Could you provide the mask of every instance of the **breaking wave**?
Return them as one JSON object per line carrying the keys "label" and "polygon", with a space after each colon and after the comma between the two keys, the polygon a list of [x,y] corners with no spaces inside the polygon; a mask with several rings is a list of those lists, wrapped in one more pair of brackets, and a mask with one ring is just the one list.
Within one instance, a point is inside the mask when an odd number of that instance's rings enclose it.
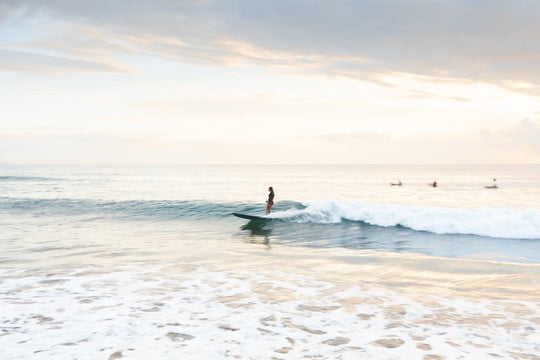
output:
{"label": "breaking wave", "polygon": [[[391,205],[329,200],[306,202],[279,201],[269,219],[276,219],[290,223],[335,224],[345,221],[359,222],[382,227],[404,227],[417,231],[422,231],[437,234],[461,234],[513,239],[540,239],[540,209],[480,208],[459,208],[404,205]],[[233,202],[216,203],[203,201],[163,200],[143,200],[111,201],[87,199],[41,199],[0,197],[0,211],[18,215],[45,216],[75,216],[92,219],[111,219],[123,221],[172,221],[185,218],[207,221],[233,219],[230,213],[237,212],[260,215],[264,212],[264,204]]]}
{"label": "breaking wave", "polygon": [[527,239],[540,239],[540,209],[471,208],[460,208],[400,205],[371,204],[367,203],[325,200],[306,203],[303,209],[293,209],[272,214],[272,218],[304,223],[338,223],[344,220],[362,222],[373,225],[384,227],[402,226],[418,231],[424,231],[439,234],[467,234],[500,238]]}

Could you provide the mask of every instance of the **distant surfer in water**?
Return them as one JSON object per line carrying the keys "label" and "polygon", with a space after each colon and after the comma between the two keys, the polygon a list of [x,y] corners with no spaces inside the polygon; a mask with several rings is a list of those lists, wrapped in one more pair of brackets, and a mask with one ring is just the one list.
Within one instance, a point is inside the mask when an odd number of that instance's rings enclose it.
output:
{"label": "distant surfer in water", "polygon": [[402,184],[401,180],[400,180],[396,183],[390,183],[391,186],[401,186]]}
{"label": "distant surfer in water", "polygon": [[269,193],[268,200],[267,199],[266,213],[267,215],[271,213],[271,209],[273,205],[274,193],[274,191],[272,187],[269,187],[268,189]]}
{"label": "distant surfer in water", "polygon": [[498,188],[496,181],[496,178],[493,178],[493,184],[490,186],[486,186],[484,187],[490,189],[494,189]]}
{"label": "distant surfer in water", "polygon": [[435,180],[434,182],[429,184],[431,186],[435,188],[436,186],[437,188],[437,183]]}

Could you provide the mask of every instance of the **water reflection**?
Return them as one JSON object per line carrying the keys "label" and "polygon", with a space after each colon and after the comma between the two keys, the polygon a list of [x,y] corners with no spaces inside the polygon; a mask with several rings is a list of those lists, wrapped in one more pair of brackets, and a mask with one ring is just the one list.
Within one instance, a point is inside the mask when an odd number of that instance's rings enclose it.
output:
{"label": "water reflection", "polygon": [[252,220],[245,224],[240,229],[249,231],[250,236],[249,241],[251,243],[263,244],[269,247],[270,245],[270,235],[272,230],[267,228],[265,221]]}
{"label": "water reflection", "polygon": [[[239,228],[243,231],[241,236],[249,243],[263,244],[270,248],[270,239],[275,244],[321,248],[343,248],[369,250],[403,253],[411,253],[454,258],[464,257],[487,258],[494,260],[515,261],[518,257],[520,262],[530,263],[536,261],[535,256],[531,256],[535,251],[530,252],[534,242],[522,240],[508,239],[485,238],[473,235],[443,234],[435,234],[428,232],[410,230],[400,226],[388,227],[381,227],[358,222],[348,221],[332,224],[295,223],[279,220],[271,221],[251,221]],[[509,248],[510,244],[520,244],[513,255],[503,255]],[[485,246],[488,241],[490,246]]]}

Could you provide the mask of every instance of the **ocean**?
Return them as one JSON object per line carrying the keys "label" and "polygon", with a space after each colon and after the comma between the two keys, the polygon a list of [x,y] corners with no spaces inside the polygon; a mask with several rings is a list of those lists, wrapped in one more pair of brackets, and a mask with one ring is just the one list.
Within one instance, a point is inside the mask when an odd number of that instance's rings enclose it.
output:
{"label": "ocean", "polygon": [[[0,172],[0,359],[307,359],[540,359],[540,165],[414,165],[120,166],[30,166],[2,164]],[[267,220],[249,221],[232,216],[233,212],[264,216],[269,185],[275,189],[275,204]],[[427,186],[436,180],[438,187]]]}

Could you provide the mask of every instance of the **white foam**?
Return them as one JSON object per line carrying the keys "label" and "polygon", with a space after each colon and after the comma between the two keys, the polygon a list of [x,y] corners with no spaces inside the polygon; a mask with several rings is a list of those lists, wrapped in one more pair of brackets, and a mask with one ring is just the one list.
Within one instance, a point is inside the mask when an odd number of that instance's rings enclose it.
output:
{"label": "white foam", "polygon": [[[374,358],[378,359],[419,358],[429,355],[454,358],[491,358],[490,353],[511,357],[513,352],[531,357],[537,350],[538,339],[533,337],[538,304],[485,300],[468,301],[460,298],[430,298],[423,302],[384,288],[366,288],[360,283],[336,284],[290,273],[266,272],[190,270],[182,267],[146,267],[130,269],[119,268],[108,271],[72,271],[34,276],[7,272],[0,273],[0,344],[0,359],[42,359],[49,358],[106,359],[120,352],[123,359],[161,359],[240,358],[244,359],[279,358]],[[516,323],[508,325],[509,319]]]}
{"label": "white foam", "polygon": [[308,202],[307,207],[301,210],[295,209],[273,213],[271,217],[297,222],[332,223],[337,223],[343,220],[360,221],[373,225],[388,227],[400,225],[418,231],[425,231],[440,234],[467,234],[502,238],[525,239],[540,239],[540,209],[470,208],[458,208],[423,206],[374,204],[328,200]]}

